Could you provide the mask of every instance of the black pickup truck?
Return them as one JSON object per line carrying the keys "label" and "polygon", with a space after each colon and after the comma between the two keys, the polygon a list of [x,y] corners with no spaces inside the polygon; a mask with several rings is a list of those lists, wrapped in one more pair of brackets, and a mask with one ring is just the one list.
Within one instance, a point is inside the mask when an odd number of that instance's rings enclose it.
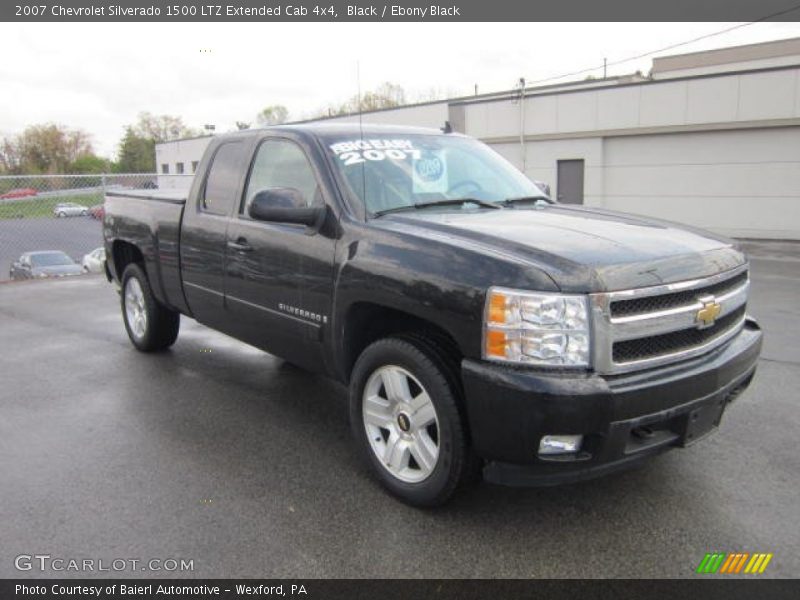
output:
{"label": "black pickup truck", "polygon": [[747,258],[733,241],[672,223],[554,202],[520,172],[484,144],[463,135],[426,129],[328,124],[284,126],[214,137],[203,157],[188,195],[151,190],[107,193],[104,224],[108,276],[119,284],[123,319],[132,344],[141,351],[161,351],[176,342],[181,314],[308,369],[349,384],[351,425],[357,445],[383,485],[410,504],[443,504],[459,486],[481,475],[490,482],[517,485],[553,484],[594,476],[628,466],[670,448],[689,445],[716,428],[726,408],[752,381],[763,338],[758,326],[746,313],[749,282]]}

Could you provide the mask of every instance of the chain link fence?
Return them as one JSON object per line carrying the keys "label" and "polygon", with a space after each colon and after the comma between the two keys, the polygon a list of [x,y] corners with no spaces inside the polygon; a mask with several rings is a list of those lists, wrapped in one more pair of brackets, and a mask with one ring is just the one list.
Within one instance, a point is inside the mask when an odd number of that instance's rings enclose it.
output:
{"label": "chain link fence", "polygon": [[[97,174],[14,176],[0,176],[0,281],[49,277],[77,273],[102,272],[102,261],[83,258],[102,246],[102,224],[104,195],[106,191],[123,191],[127,189],[155,189],[164,184],[155,173],[141,174]],[[39,252],[63,253],[80,267],[66,265],[67,259],[58,254],[27,254]],[[191,176],[186,176],[184,181],[176,182],[188,188],[191,182]],[[177,186],[172,175],[167,187]]]}

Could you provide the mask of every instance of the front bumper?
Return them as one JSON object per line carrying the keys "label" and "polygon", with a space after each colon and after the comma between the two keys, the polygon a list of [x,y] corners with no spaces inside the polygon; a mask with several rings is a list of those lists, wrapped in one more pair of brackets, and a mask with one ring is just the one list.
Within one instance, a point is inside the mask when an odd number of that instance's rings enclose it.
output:
{"label": "front bumper", "polygon": [[[462,362],[462,376],[473,448],[477,455],[485,459],[484,478],[489,481],[508,485],[548,485],[594,477],[629,466],[667,449],[691,444],[716,428],[727,405],[748,386],[754,375],[762,343],[762,334],[756,322],[748,318],[742,331],[728,343],[701,357],[676,364],[631,374],[604,377],[589,373],[556,373],[511,367],[467,359]],[[578,454],[544,457],[537,456],[540,438],[549,434],[580,434],[585,437]]]}

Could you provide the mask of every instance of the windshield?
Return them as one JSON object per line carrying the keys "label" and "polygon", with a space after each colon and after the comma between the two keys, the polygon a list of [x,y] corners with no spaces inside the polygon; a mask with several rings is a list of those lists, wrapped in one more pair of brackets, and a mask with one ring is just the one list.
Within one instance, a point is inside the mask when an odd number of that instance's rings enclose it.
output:
{"label": "windshield", "polygon": [[31,262],[34,267],[44,267],[70,265],[74,264],[71,258],[62,252],[51,252],[49,253],[44,253],[31,255]]}
{"label": "windshield", "polygon": [[470,199],[487,202],[501,202],[509,199],[527,197],[541,197],[545,195],[535,184],[493,150],[474,139],[457,136],[435,135],[400,135],[388,137],[365,135],[363,139],[353,136],[329,139],[326,148],[354,196],[363,203],[371,214],[449,200]]}

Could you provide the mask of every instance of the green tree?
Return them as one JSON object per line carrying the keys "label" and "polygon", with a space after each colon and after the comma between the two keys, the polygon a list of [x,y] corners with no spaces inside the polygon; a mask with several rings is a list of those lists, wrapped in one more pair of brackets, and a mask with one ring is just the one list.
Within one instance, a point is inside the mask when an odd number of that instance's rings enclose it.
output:
{"label": "green tree", "polygon": [[87,154],[77,158],[76,160],[72,162],[68,169],[69,172],[77,174],[84,173],[90,173],[95,174],[108,173],[111,169],[111,164],[109,160],[92,154]]}
{"label": "green tree", "polygon": [[289,113],[286,107],[282,105],[272,105],[264,108],[255,118],[260,126],[265,126],[276,125],[284,123],[288,120]]}
{"label": "green tree", "polygon": [[123,173],[149,173],[154,171],[156,167],[155,162],[155,141],[151,138],[144,137],[136,133],[132,126],[128,126],[122,139],[119,146],[118,159],[116,170]]}

